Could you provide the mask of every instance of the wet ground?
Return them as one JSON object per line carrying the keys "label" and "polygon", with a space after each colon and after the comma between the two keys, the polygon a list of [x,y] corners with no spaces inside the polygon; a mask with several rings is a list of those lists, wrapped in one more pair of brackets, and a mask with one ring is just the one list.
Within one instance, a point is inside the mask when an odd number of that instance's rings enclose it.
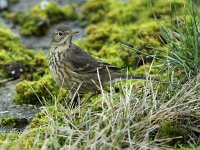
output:
{"label": "wet ground", "polygon": [[[24,119],[28,121],[30,121],[35,115],[37,113],[41,110],[40,109],[35,107],[36,106],[28,105],[22,105],[24,106],[14,105],[12,102],[12,100],[15,94],[15,89],[14,91],[15,85],[20,81],[10,81],[12,82],[8,82],[4,87],[0,87],[0,119],[7,118],[7,117],[12,116],[20,119]],[[0,126],[0,133],[5,132],[11,130],[21,130],[25,127],[23,126],[19,128],[13,128]]]}
{"label": "wet ground", "polygon": [[[5,86],[1,87],[0,88],[0,119],[5,117],[14,116],[18,118],[23,118],[29,120],[35,116],[40,110],[34,106],[26,105],[21,106],[17,106],[12,103],[13,98],[15,94],[15,89],[14,91],[15,85],[20,81],[10,81],[12,82],[8,82]],[[10,22],[9,22],[0,16],[0,23],[2,27],[11,29],[12,33],[19,37],[22,43],[28,48],[35,50],[42,49],[46,51],[48,51],[50,43],[51,33],[51,29],[45,36],[37,37],[36,36],[24,37],[20,36],[18,31],[18,27]],[[21,11],[21,10],[25,11],[29,9],[35,5],[40,3],[42,1],[40,0],[20,0],[19,3],[15,4],[16,5],[11,6],[11,11],[16,12]],[[75,40],[84,36],[83,31],[84,29],[79,27],[79,23],[78,21],[70,22],[66,22],[64,21],[58,24],[67,24],[73,27],[74,30],[80,32],[74,38]],[[54,0],[54,2],[56,2],[63,5],[63,4],[74,3],[79,6],[87,0]],[[0,125],[0,133],[5,132],[12,130],[23,130],[24,128],[25,127],[20,127],[20,129],[13,128],[7,127],[1,127]],[[79,11],[80,7],[77,7],[78,11]],[[54,28],[55,25],[51,27]]]}

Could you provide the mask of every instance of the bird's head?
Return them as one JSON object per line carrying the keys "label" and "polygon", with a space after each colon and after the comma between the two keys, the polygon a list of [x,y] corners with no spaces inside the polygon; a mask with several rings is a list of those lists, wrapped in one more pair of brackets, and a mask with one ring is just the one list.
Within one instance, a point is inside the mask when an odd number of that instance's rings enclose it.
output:
{"label": "bird's head", "polygon": [[77,33],[79,33],[74,31],[68,26],[66,25],[60,25],[58,26],[53,30],[52,35],[52,43],[59,45],[62,44],[60,45],[65,44],[70,44],[72,39],[72,36]]}

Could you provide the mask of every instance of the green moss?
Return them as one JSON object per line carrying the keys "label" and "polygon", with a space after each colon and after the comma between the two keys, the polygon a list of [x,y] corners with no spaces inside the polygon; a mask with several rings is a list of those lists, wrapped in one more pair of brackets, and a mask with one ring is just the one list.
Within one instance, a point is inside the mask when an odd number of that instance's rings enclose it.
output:
{"label": "green moss", "polygon": [[60,101],[67,96],[67,93],[64,91],[60,91],[53,80],[50,75],[44,75],[43,77],[36,81],[23,81],[17,84],[16,87],[16,91],[17,93],[14,99],[14,102],[17,104],[41,104],[46,103],[50,104],[54,102],[57,96],[61,97],[60,98]]}
{"label": "green moss", "polygon": [[141,1],[130,0],[127,2],[123,2],[112,0],[101,1],[89,0],[82,7],[83,18],[87,20],[90,23],[95,23],[105,21],[112,23],[125,24],[129,24],[133,22],[145,22],[150,18],[155,17],[160,18],[164,16],[165,15],[171,15],[175,13],[184,6],[184,1],[182,0],[168,1],[157,0],[156,2],[152,1],[140,0]]}
{"label": "green moss", "polygon": [[34,8],[32,9],[31,13],[36,14],[39,16],[45,16],[45,18],[47,18],[50,22],[52,24],[59,23],[57,22],[71,20],[77,19],[78,16],[76,12],[76,6],[72,5],[70,5],[60,6],[55,3],[51,2],[53,3],[50,3],[43,9],[39,6],[32,7]]}
{"label": "green moss", "polygon": [[4,133],[0,134],[0,143],[1,149],[10,149],[23,150],[21,149],[26,150],[34,150],[33,147],[34,145],[35,149],[37,146],[37,148],[41,148],[43,143],[44,142],[37,141],[38,142],[34,144],[35,139],[36,141],[37,132],[38,131],[40,130],[38,128],[36,132],[36,130],[29,130],[28,133],[24,133],[23,136],[21,133],[15,132],[12,131],[8,133]]}
{"label": "green moss", "polygon": [[34,35],[39,35],[37,36],[44,35],[48,30],[49,24],[47,19],[46,16],[38,15],[34,13],[26,12],[20,12],[16,13],[8,13],[6,17],[14,22],[14,23],[19,24],[20,28],[19,27],[20,34],[25,35],[23,36]]}
{"label": "green moss", "polygon": [[103,0],[105,1],[97,0],[99,1],[95,0],[90,0],[88,1],[83,5],[81,9],[82,11],[82,20],[87,20],[89,22],[94,22],[92,23],[98,22],[102,20],[106,17],[106,13],[109,11],[109,7],[112,1],[113,0]]}
{"label": "green moss", "polygon": [[72,20],[77,19],[78,16],[76,12],[76,7],[72,5],[72,6],[67,5],[62,7],[59,6],[54,3],[51,3],[48,5],[47,6],[44,11],[45,11],[45,13],[50,21],[51,24],[57,23],[61,21]]}
{"label": "green moss", "polygon": [[[142,76],[146,76],[150,74],[152,76],[150,77],[155,77],[157,78],[161,75],[159,74],[158,74],[163,67],[165,67],[161,64],[163,63],[156,62],[158,63],[150,64],[148,63],[144,65],[139,66],[135,71],[136,74]],[[162,81],[167,78],[167,75],[166,74],[162,74]]]}
{"label": "green moss", "polygon": [[73,20],[77,19],[78,16],[76,11],[76,7],[73,5],[60,6],[55,3],[51,2],[45,8],[41,8],[40,4],[34,7],[29,11],[27,12],[7,13],[6,15],[7,19],[9,19],[13,21],[14,23],[19,24],[20,28],[20,33],[25,36],[34,35],[39,35],[37,36],[43,35],[48,31],[50,24],[54,24],[59,22],[62,21]]}
{"label": "green moss", "polygon": [[[180,14],[180,9],[184,7],[184,3],[185,4],[183,0],[166,1],[165,1],[159,0],[155,2],[151,2],[153,3],[152,6],[153,13],[152,13],[152,17],[156,17],[159,18],[163,16],[164,15],[173,15],[175,13],[177,14],[175,15]],[[154,13],[155,16],[153,16],[153,14]]]}
{"label": "green moss", "polygon": [[[165,45],[161,37],[162,32],[161,29],[162,26],[169,27],[171,23],[169,18],[174,14],[181,14],[175,11],[182,12],[182,7],[185,3],[183,0],[171,1],[166,2],[159,0],[155,2],[151,2],[144,0],[139,1],[131,0],[127,2],[123,2],[110,0],[105,1],[100,1],[88,0],[82,7],[82,12],[85,17],[82,17],[87,21],[89,25],[86,30],[86,38],[82,42],[81,47],[85,49],[94,56],[119,67],[125,68],[126,67],[131,68],[131,72],[135,69],[137,65],[140,66],[145,62],[145,64],[149,64],[153,61],[153,57],[147,57],[143,54],[152,55],[156,54],[160,57],[165,57],[169,51],[169,47]],[[136,49],[137,51],[129,49],[130,48],[121,47],[121,44],[126,44],[130,45]],[[152,73],[158,73],[162,67],[157,67],[150,72]],[[140,75],[144,75],[144,69],[138,69],[137,71]],[[154,20],[152,9],[154,12],[154,8],[156,10],[155,14],[158,20]],[[141,61],[143,58],[143,62]]]}
{"label": "green moss", "polygon": [[20,127],[18,128],[23,127],[28,124],[28,120],[24,118],[20,118],[12,116],[10,116],[10,117],[2,119],[0,122],[0,126],[4,126],[15,127]]}
{"label": "green moss", "polygon": [[19,133],[17,132],[11,132],[7,133],[4,133],[0,134],[0,146],[4,146],[0,148],[4,149],[8,149],[15,144],[16,141],[19,137]]}
{"label": "green moss", "polygon": [[122,2],[120,3],[113,3],[113,5],[111,5],[111,11],[107,14],[107,18],[108,22],[112,23],[114,22],[120,24],[129,24],[137,21],[138,20],[138,16],[137,15],[133,13],[134,9],[133,5],[131,5],[127,3]]}
{"label": "green moss", "polygon": [[[101,23],[103,24],[93,25],[89,26],[86,31],[87,36],[85,42],[86,49],[87,48],[92,50],[96,50],[99,51],[103,45],[107,44],[108,43],[114,42],[118,40],[118,41],[120,40],[119,36],[121,33],[121,31],[119,27],[115,25],[111,26],[107,23]],[[112,36],[113,35],[115,36]]]}
{"label": "green moss", "polygon": [[[17,84],[16,86],[16,90],[17,94],[14,99],[14,102],[18,104],[39,104],[41,100],[42,101],[43,101],[43,97],[50,99],[52,99],[51,94],[47,90],[52,91],[53,88],[54,90],[54,84],[53,86],[52,78],[49,76],[44,76],[44,77],[37,81],[23,81]],[[46,89],[47,87],[48,89],[48,90]]]}
{"label": "green moss", "polygon": [[[15,62],[17,61],[22,62],[22,63],[24,66],[27,74],[23,77],[33,76],[31,78],[33,79],[38,76],[41,76],[41,74],[44,74],[45,69],[46,71],[47,63],[47,59],[44,53],[45,52],[41,52],[35,53],[31,50],[25,48],[21,43],[17,37],[13,36],[9,30],[1,29],[0,27],[0,77],[7,78],[7,76],[3,70],[5,65],[11,62]],[[34,71],[36,73],[31,73]]]}
{"label": "green moss", "polygon": [[[183,129],[183,128],[180,127],[181,123],[175,120],[168,120],[166,121],[160,125],[159,133],[159,137],[162,138],[175,138],[171,140],[170,145],[182,144],[186,144],[188,139],[188,131]],[[175,137],[180,137],[182,138],[177,138],[177,140]]]}

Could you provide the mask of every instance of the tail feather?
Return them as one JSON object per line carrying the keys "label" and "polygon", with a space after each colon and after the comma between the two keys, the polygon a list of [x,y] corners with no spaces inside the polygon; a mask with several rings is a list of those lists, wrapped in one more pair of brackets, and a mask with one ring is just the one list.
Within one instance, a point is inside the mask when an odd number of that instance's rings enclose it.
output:
{"label": "tail feather", "polygon": [[157,81],[161,81],[157,78],[147,77],[138,76],[134,76],[130,75],[129,76],[128,75],[129,79],[133,79],[144,80]]}
{"label": "tail feather", "polygon": [[110,82],[112,83],[121,82],[119,81],[128,80],[134,79],[138,80],[142,80],[157,81],[161,81],[159,79],[155,78],[148,77],[138,76],[129,75],[123,74],[117,74],[113,77],[115,78]]}

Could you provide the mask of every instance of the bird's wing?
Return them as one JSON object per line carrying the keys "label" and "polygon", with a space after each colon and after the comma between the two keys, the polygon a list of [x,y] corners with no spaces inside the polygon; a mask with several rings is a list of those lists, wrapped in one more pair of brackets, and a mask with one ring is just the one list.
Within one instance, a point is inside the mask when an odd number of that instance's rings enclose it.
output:
{"label": "bird's wing", "polygon": [[98,67],[98,70],[105,70],[106,72],[106,66],[109,70],[110,71],[117,71],[121,70],[121,69],[104,62],[98,60],[87,53],[78,47],[79,46],[74,45],[71,47],[70,54],[67,59],[68,63],[70,64],[72,68],[71,68],[74,72],[79,73],[96,73]]}

